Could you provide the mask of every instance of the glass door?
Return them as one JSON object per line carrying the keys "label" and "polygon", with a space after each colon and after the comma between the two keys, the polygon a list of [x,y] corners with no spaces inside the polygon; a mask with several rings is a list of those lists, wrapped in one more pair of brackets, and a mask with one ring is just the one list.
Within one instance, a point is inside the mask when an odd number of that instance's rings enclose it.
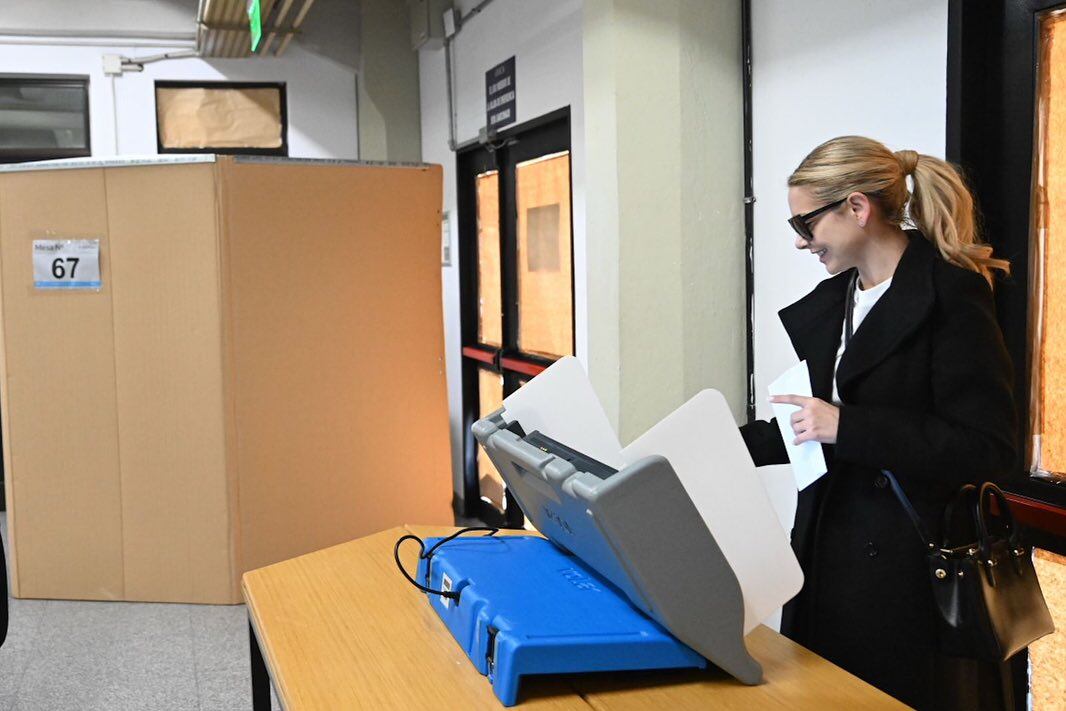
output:
{"label": "glass door", "polygon": [[500,134],[491,144],[462,150],[458,159],[463,378],[464,467],[463,514],[491,525],[521,527],[523,516],[507,492],[500,476],[469,431],[473,422],[501,407],[502,400],[561,356],[574,354],[573,270],[569,112],[565,110]]}

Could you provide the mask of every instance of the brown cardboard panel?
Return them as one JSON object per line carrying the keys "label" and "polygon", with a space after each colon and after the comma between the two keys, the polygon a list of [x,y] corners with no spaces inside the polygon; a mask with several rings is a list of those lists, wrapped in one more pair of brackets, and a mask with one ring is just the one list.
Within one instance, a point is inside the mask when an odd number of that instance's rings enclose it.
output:
{"label": "brown cardboard panel", "polygon": [[439,258],[441,187],[441,167],[407,168],[269,164],[226,161],[220,164],[224,179],[225,259],[231,389],[236,424],[242,569],[252,569],[409,521],[450,524],[450,464],[443,357],[443,329]]}
{"label": "brown cardboard panel", "polygon": [[[20,597],[119,599],[123,597],[122,539],[113,339],[111,319],[111,279],[103,171],[95,170],[14,173],[0,176],[0,289],[3,295],[4,369],[2,417],[6,424],[5,466],[10,485],[9,514],[17,584],[13,592]],[[32,285],[32,242],[33,238],[101,238],[101,275],[104,287],[98,292],[37,292]]]}
{"label": "brown cardboard panel", "polygon": [[108,169],[106,177],[111,240],[118,414],[120,429],[126,598],[132,600],[229,603],[240,601],[233,566],[224,431],[218,245],[216,236],[215,165],[209,164]]}
{"label": "brown cardboard panel", "polygon": [[237,147],[278,148],[282,145],[281,94],[277,88],[221,88],[183,87],[179,88],[161,88],[156,90],[157,116],[161,143],[164,148],[212,148]]}

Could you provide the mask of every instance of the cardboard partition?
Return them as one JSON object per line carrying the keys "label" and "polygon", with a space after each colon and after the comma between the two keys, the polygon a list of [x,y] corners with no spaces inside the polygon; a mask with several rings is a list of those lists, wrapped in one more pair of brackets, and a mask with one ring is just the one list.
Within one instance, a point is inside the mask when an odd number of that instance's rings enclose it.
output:
{"label": "cardboard partition", "polygon": [[222,334],[214,167],[210,163],[107,170],[106,177],[112,254],[116,395],[119,416],[125,598],[165,601],[231,601],[238,597],[231,539],[230,483],[226,466],[223,399]]}
{"label": "cardboard partition", "polygon": [[[213,162],[0,172],[0,384],[13,594],[26,597],[222,603],[240,602],[239,577],[244,571],[410,521],[452,522],[439,260],[441,172],[437,166],[393,167],[313,162],[221,159]],[[100,238],[101,289],[46,292],[33,286],[32,240],[44,238]]]}
{"label": "cardboard partition", "polygon": [[222,163],[226,300],[229,305],[229,398],[236,417],[235,447],[239,484],[240,550],[244,569],[252,569],[410,521],[451,522],[450,450],[445,377],[439,253],[442,177],[440,167],[360,167],[242,160]]}
{"label": "cardboard partition", "polygon": [[[122,508],[119,457],[108,222],[104,170],[90,170],[0,175],[0,290],[3,339],[0,423],[4,424],[5,476],[11,556],[9,562],[12,594],[22,597],[75,597],[98,600],[123,599]],[[32,251],[33,239],[100,238],[101,290],[64,293],[38,291],[33,286]]]}

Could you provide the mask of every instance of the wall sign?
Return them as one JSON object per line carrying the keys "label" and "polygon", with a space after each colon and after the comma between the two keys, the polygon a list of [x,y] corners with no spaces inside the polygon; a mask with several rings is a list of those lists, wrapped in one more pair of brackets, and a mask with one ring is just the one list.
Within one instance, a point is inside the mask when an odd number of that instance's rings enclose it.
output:
{"label": "wall sign", "polygon": [[77,240],[33,240],[33,261],[34,287],[38,289],[82,289],[99,290],[101,286],[99,263],[99,239],[81,239]]}
{"label": "wall sign", "polygon": [[486,126],[490,129],[499,129],[516,121],[515,57],[513,56],[507,60],[486,72]]}
{"label": "wall sign", "polygon": [[250,51],[254,53],[258,48],[262,35],[262,21],[261,4],[260,0],[249,0],[247,6],[246,12],[249,22],[250,44]]}

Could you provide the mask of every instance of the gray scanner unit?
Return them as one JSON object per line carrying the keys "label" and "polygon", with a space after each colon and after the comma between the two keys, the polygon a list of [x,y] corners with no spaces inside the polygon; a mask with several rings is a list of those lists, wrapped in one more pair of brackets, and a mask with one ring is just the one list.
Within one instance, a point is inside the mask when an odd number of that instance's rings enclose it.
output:
{"label": "gray scanner unit", "polygon": [[570,461],[534,446],[507,428],[502,408],[474,424],[471,430],[502,476],[521,509],[543,535],[565,550],[572,552],[621,590],[634,605],[668,629],[675,637],[745,684],[758,684],[762,678],[762,667],[748,652],[744,642],[744,608],[741,588],[733,571],[669,462],[661,456],[647,456],[604,478],[575,468]]}

